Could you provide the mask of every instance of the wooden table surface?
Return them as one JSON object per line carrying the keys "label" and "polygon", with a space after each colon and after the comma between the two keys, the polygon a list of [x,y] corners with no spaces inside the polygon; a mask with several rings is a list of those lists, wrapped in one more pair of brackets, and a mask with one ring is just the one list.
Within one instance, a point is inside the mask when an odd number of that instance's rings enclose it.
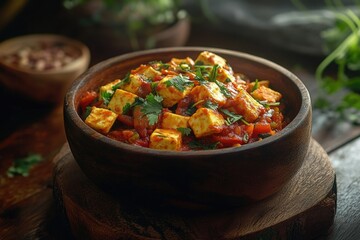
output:
{"label": "wooden table surface", "polygon": [[[31,102],[7,90],[0,86],[0,99],[5,104],[1,107],[0,130],[0,239],[71,239],[71,235],[54,205],[52,197],[52,171],[54,164],[52,160],[66,141],[63,125],[61,104],[55,105],[47,105]],[[330,119],[318,111],[314,111],[313,118],[313,137],[328,153],[336,172],[337,177],[338,199],[337,212],[333,228],[327,239],[337,239],[356,240],[360,239],[360,159],[359,155],[360,143],[360,127]],[[244,39],[239,36],[195,27],[187,44],[191,46],[203,46],[223,48],[245,52],[269,59],[287,68],[296,74],[305,84],[310,92],[312,99],[316,99],[318,88],[314,78],[314,71],[321,58],[292,52],[260,42]],[[33,167],[28,177],[19,176],[11,178],[7,177],[6,172],[11,165],[14,159],[25,156],[30,153],[41,153],[45,160]],[[96,49],[92,49],[92,65],[115,54],[116,53],[104,53]]]}

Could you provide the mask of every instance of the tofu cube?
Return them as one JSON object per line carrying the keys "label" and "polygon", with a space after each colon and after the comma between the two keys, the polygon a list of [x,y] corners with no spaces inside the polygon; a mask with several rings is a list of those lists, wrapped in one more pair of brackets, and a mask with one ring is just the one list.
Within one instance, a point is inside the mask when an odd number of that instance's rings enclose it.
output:
{"label": "tofu cube", "polygon": [[102,95],[106,92],[108,92],[112,94],[113,94],[114,90],[113,92],[112,87],[119,83],[121,80],[119,79],[117,79],[105,85],[100,87],[99,92],[99,100],[101,100]]}
{"label": "tofu cube", "polygon": [[184,63],[190,65],[188,66],[193,66],[194,64],[193,58],[192,60],[190,57],[188,57],[183,59],[176,58],[172,58],[170,62],[170,64],[175,65],[179,65]]}
{"label": "tofu cube", "polygon": [[212,82],[208,82],[205,84],[196,86],[191,90],[190,94],[195,102],[196,103],[200,101],[210,100],[211,101],[221,106],[224,105],[227,99],[226,98],[221,92],[220,89],[216,83]]}
{"label": "tofu cube", "polygon": [[134,74],[136,75],[130,74],[129,79],[129,83],[123,85],[122,88],[123,90],[136,94],[138,93],[139,89],[145,81],[142,78],[140,74]]}
{"label": "tofu cube", "polygon": [[190,117],[176,114],[169,112],[164,112],[163,116],[162,117],[161,127],[164,129],[171,129],[184,128],[189,128],[188,121]]}
{"label": "tofu cube", "polygon": [[165,107],[169,107],[173,106],[177,103],[189,93],[192,87],[193,86],[186,86],[184,91],[181,91],[173,86],[168,86],[167,83],[168,81],[177,76],[166,76],[159,82],[156,89],[158,94],[163,98],[163,106]]}
{"label": "tofu cube", "polygon": [[238,114],[242,115],[247,122],[253,122],[258,118],[260,114],[264,109],[264,107],[249,94],[245,89],[241,88],[238,89],[239,92],[234,99],[230,100],[227,104],[227,109]]}
{"label": "tofu cube", "polygon": [[[257,82],[258,87],[265,86],[265,87],[269,87],[270,83],[268,80],[262,80]],[[255,81],[251,82],[250,82],[247,87],[247,91],[250,92],[252,92],[254,87],[256,83]]]}
{"label": "tofu cube", "polygon": [[218,112],[211,109],[205,108],[199,108],[190,118],[188,122],[196,137],[198,138],[221,132],[225,123],[224,119],[221,114],[218,113]]}
{"label": "tofu cube", "polygon": [[150,138],[149,147],[154,149],[165,150],[179,150],[181,149],[182,141],[182,137],[180,132],[176,130],[172,129],[155,129],[153,133],[151,134]]}
{"label": "tofu cube", "polygon": [[235,82],[235,78],[231,73],[230,71],[225,69],[221,67],[219,67],[218,70],[217,77],[216,79],[221,82],[224,83],[229,82],[227,81],[234,82]]}
{"label": "tofu cube", "polygon": [[123,108],[124,108],[126,104],[130,104],[130,105],[135,102],[135,101],[138,96],[130,92],[129,92],[119,89],[118,88],[115,92],[108,105],[108,108],[114,112],[118,114],[123,114]]}
{"label": "tofu cube", "polygon": [[152,80],[155,76],[157,76],[161,75],[161,72],[160,72],[156,70],[150,66],[147,66],[142,73],[145,77]]}
{"label": "tofu cube", "polygon": [[92,107],[92,109],[89,115],[85,120],[85,123],[92,128],[101,133],[106,134],[109,132],[114,123],[117,118],[117,114],[107,109],[102,108]]}
{"label": "tofu cube", "polygon": [[261,86],[255,90],[251,92],[251,95],[256,99],[260,101],[266,101],[270,103],[279,102],[282,96],[281,93],[280,93],[269,88],[264,86]]}
{"label": "tofu cube", "polygon": [[221,67],[225,67],[226,65],[226,60],[223,58],[213,53],[206,51],[204,51],[200,53],[195,61],[195,63],[200,62],[202,62],[204,66],[205,65],[210,65],[212,66],[217,64],[218,65]]}

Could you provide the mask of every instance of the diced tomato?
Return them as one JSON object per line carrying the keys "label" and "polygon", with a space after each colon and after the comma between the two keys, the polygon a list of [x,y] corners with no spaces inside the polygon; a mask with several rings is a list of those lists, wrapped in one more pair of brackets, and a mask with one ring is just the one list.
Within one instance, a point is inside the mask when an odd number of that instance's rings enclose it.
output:
{"label": "diced tomato", "polygon": [[86,107],[90,105],[97,97],[97,93],[94,91],[87,91],[81,99],[80,102],[80,106],[82,111],[85,111]]}
{"label": "diced tomato", "polygon": [[139,107],[135,107],[133,112],[134,126],[134,127],[141,137],[142,138],[149,136],[149,132],[150,134],[156,127],[156,125],[151,126],[149,123],[148,118],[141,112],[141,108]]}
{"label": "diced tomato", "polygon": [[165,77],[161,75],[156,75],[155,77],[154,75],[153,81],[156,82],[161,80]]}
{"label": "diced tomato", "polygon": [[143,81],[140,86],[137,93],[140,97],[145,97],[152,92],[151,85],[149,82]]}
{"label": "diced tomato", "polygon": [[233,146],[237,144],[243,144],[245,142],[243,138],[239,136],[234,134],[233,136],[223,136],[217,135],[213,136],[213,140],[216,142],[220,142],[223,148],[224,147],[229,147]]}
{"label": "diced tomato", "polygon": [[177,107],[175,113],[181,115],[185,116],[188,115],[186,112],[189,108],[192,101],[192,98],[190,96],[186,96],[186,97],[182,99],[178,102]]}
{"label": "diced tomato", "polygon": [[257,137],[260,134],[269,133],[273,132],[272,131],[270,124],[266,122],[257,122],[259,123],[255,123],[253,131],[253,137]]}
{"label": "diced tomato", "polygon": [[126,115],[124,115],[120,114],[119,116],[118,114],[117,120],[118,120],[128,126],[133,127],[134,127],[134,121],[133,117]]}

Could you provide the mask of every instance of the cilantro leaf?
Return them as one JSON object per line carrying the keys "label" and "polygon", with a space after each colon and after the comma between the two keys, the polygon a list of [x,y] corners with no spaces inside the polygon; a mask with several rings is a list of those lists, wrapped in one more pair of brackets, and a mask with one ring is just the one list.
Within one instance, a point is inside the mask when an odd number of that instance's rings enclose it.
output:
{"label": "cilantro leaf", "polygon": [[26,176],[30,175],[29,174],[30,169],[36,164],[43,160],[43,157],[39,154],[29,154],[29,155],[23,158],[19,158],[14,160],[13,164],[7,171],[7,176],[9,177],[13,177],[17,175]]}
{"label": "cilantro leaf", "polygon": [[122,86],[126,84],[130,83],[130,72],[128,72],[125,77],[125,78],[120,81],[119,83],[115,84],[112,88],[113,91],[115,91]]}
{"label": "cilantro leaf", "polygon": [[114,93],[113,91],[106,91],[102,93],[101,94],[101,98],[103,101],[104,105],[108,105]]}
{"label": "cilantro leaf", "polygon": [[143,99],[139,97],[137,97],[136,99],[135,97],[135,101],[132,104],[128,103],[126,103],[122,110],[122,114],[126,114],[134,107],[143,103],[144,103],[144,99]]}
{"label": "cilantro leaf", "polygon": [[179,127],[181,128],[177,128],[178,131],[182,133],[182,135],[188,136],[189,134],[190,136],[191,130],[190,128],[185,128]]}
{"label": "cilantro leaf", "polygon": [[219,65],[216,64],[216,66],[215,64],[211,70],[209,78],[209,81],[214,82],[216,81],[218,72]]}
{"label": "cilantro leaf", "polygon": [[244,117],[240,115],[239,115],[229,111],[230,110],[224,109],[219,110],[224,113],[227,117],[228,116],[226,120],[225,121],[226,124],[229,125],[230,125],[242,119]]}
{"label": "cilantro leaf", "polygon": [[215,82],[219,87],[221,92],[224,96],[228,98],[232,96],[230,92],[223,83],[218,81],[217,79]]}
{"label": "cilantro leaf", "polygon": [[84,113],[83,114],[83,119],[85,119],[90,115],[92,108],[91,106],[87,106]]}
{"label": "cilantro leaf", "polygon": [[167,87],[173,86],[177,89],[182,92],[186,89],[186,87],[190,86],[194,84],[193,82],[189,80],[189,78],[180,74],[181,75],[176,76],[169,80],[165,82]]}
{"label": "cilantro leaf", "polygon": [[142,105],[141,111],[148,119],[150,125],[153,125],[157,123],[159,115],[161,114],[162,110],[162,103],[163,99],[161,96],[150,93],[150,94],[147,95],[145,100],[143,104]]}
{"label": "cilantro leaf", "polygon": [[258,79],[256,79],[253,87],[251,90],[251,92],[252,92],[259,88],[259,83]]}
{"label": "cilantro leaf", "polygon": [[203,106],[206,108],[212,109],[213,110],[217,110],[218,106],[218,104],[214,103],[209,100],[206,100]]}

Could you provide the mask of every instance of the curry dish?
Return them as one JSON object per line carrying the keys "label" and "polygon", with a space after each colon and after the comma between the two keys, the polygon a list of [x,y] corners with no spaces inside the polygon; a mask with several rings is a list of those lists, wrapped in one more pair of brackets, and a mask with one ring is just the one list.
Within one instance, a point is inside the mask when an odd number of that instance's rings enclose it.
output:
{"label": "curry dish", "polygon": [[182,151],[216,149],[230,147],[237,147],[264,139],[275,134],[285,126],[284,114],[284,106],[281,93],[272,89],[268,80],[264,79],[257,79],[251,80],[241,73],[234,73],[230,65],[221,57],[210,52],[204,51],[194,60],[189,57],[183,59],[173,58],[168,62],[154,61],[138,66],[120,79],[113,79],[107,84],[100,87],[98,91],[87,91],[80,101],[80,112],[86,124],[97,131],[113,139],[130,144],[156,149]]}

